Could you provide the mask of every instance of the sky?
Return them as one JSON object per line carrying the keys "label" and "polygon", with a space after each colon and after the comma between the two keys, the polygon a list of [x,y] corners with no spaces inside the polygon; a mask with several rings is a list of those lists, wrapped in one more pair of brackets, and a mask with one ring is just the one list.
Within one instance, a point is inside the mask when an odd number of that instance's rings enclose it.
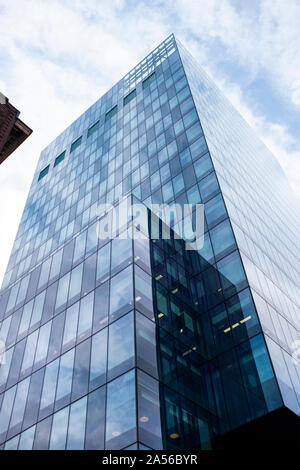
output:
{"label": "sky", "polygon": [[278,159],[289,179],[296,197],[300,198],[300,5],[300,0],[79,0],[0,0],[0,90],[21,113],[20,118],[33,129],[33,135],[0,166],[0,285],[5,270],[40,152],[62,131],[172,32],[200,63]]}

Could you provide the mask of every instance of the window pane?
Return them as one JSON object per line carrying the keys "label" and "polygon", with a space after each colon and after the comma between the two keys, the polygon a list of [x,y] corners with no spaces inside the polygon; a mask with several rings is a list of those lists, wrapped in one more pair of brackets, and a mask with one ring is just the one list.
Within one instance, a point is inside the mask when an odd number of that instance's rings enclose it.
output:
{"label": "window pane", "polygon": [[141,269],[137,265],[135,268],[135,304],[137,309],[146,315],[150,318],[153,318],[153,309],[152,286],[152,278]]}
{"label": "window pane", "polygon": [[69,293],[69,302],[76,300],[79,296],[81,291],[82,277],[83,267],[83,263],[81,263],[74,269],[71,272],[70,288]]}
{"label": "window pane", "polygon": [[27,341],[24,354],[23,359],[21,370],[20,377],[27,375],[31,370],[33,364],[35,353],[36,345],[37,343],[39,330],[37,330],[27,337]]}
{"label": "window pane", "polygon": [[74,255],[73,260],[73,264],[84,256],[86,243],[87,231],[84,231],[76,238],[75,243]]}
{"label": "window pane", "polygon": [[18,434],[17,436],[5,442],[4,450],[17,450],[18,448],[19,440],[20,436]]}
{"label": "window pane", "polygon": [[50,165],[49,165],[43,169],[40,173],[38,179],[39,182],[43,177],[45,177],[49,171]]}
{"label": "window pane", "polygon": [[95,289],[95,301],[94,310],[93,329],[93,333],[103,328],[107,325],[108,321],[109,297],[109,282],[107,282]]}
{"label": "window pane", "polygon": [[46,291],[44,291],[35,298],[33,310],[31,318],[30,327],[32,327],[38,324],[40,321],[42,317],[43,309],[45,298]]}
{"label": "window pane", "polygon": [[34,424],[37,420],[41,394],[43,382],[44,374],[44,369],[42,368],[36,372],[31,376],[27,402],[26,407],[22,428],[25,429],[30,426]]}
{"label": "window pane", "polygon": [[108,278],[108,275],[110,271],[110,251],[111,245],[112,244],[108,243],[98,251],[97,268],[97,280],[101,281],[102,282]]}
{"label": "window pane", "polygon": [[63,349],[67,350],[66,349],[71,347],[75,345],[77,332],[77,327],[79,311],[79,302],[77,302],[67,309],[66,314],[65,326],[64,330],[63,343]]}
{"label": "window pane", "polygon": [[75,141],[73,142],[71,146],[70,153],[72,153],[76,148],[80,146],[82,140],[82,136],[80,137]]}
{"label": "window pane", "polygon": [[204,153],[207,152],[208,149],[205,140],[205,139],[203,136],[195,142],[190,146],[191,156],[192,154],[192,159],[195,160]]}
{"label": "window pane", "polygon": [[85,397],[71,405],[70,411],[70,415],[68,431],[67,448],[69,450],[80,450],[84,448],[85,425],[86,417],[86,411],[87,397]]}
{"label": "window pane", "polygon": [[89,339],[78,345],[75,350],[75,354],[74,371],[72,389],[72,400],[80,397],[84,395],[88,392],[89,373],[90,353],[90,348],[91,342],[90,337]]}
{"label": "window pane", "polygon": [[110,296],[110,316],[111,320],[116,319],[131,309],[133,305],[133,288],[132,269],[132,265],[115,276],[111,280],[111,292],[114,294]]}
{"label": "window pane", "polygon": [[0,415],[0,440],[2,443],[5,439],[5,437],[9,424],[9,422],[14,402],[14,400],[16,392],[16,386],[13,387],[7,391],[5,393],[2,404]]}
{"label": "window pane", "polygon": [[134,366],[134,335],[133,312],[132,312],[110,325],[109,330],[108,364],[108,380],[109,380],[123,373]]}
{"label": "window pane", "polygon": [[34,303],[34,300],[32,300],[26,304],[24,306],[21,320],[18,334],[19,336],[25,332],[29,327],[30,321]]}
{"label": "window pane", "polygon": [[119,271],[127,266],[132,262],[132,240],[129,238],[125,239],[115,238],[112,242],[112,249],[111,272],[112,275],[118,271]]}
{"label": "window pane", "polygon": [[50,436],[52,420],[52,416],[51,416],[42,421],[38,423],[37,422],[34,441],[33,450],[46,450],[48,449]]}
{"label": "window pane", "polygon": [[87,137],[90,137],[97,129],[98,131],[100,121],[97,121],[96,123],[91,126],[88,130]]}
{"label": "window pane", "polygon": [[43,418],[53,411],[53,407],[54,403],[56,387],[58,371],[59,363],[59,359],[56,360],[46,366],[45,371],[44,381],[41,399],[39,419]]}
{"label": "window pane", "polygon": [[32,450],[35,431],[36,426],[34,426],[30,428],[22,433],[20,437],[20,441],[18,450]]}
{"label": "window pane", "polygon": [[138,407],[139,439],[144,443],[155,449],[162,449],[161,421],[160,394],[158,381],[149,376],[141,371],[138,371]]}
{"label": "window pane", "polygon": [[93,319],[94,296],[94,292],[92,292],[81,299],[80,305],[80,309],[79,320],[78,326],[77,341],[82,341],[91,331]]}
{"label": "window pane", "polygon": [[18,386],[14,407],[11,419],[10,425],[10,429],[16,432],[21,432],[21,423],[24,415],[29,386],[30,378],[28,378],[19,383]]}
{"label": "window pane", "polygon": [[129,93],[125,98],[124,96],[124,107],[127,104],[136,97],[136,89],[135,89]]}
{"label": "window pane", "polygon": [[63,251],[64,250],[60,250],[60,251],[54,254],[52,260],[50,275],[50,280],[54,278],[59,275],[61,266]]}
{"label": "window pane", "polygon": [[102,387],[88,395],[88,404],[87,419],[86,430],[85,449],[92,450],[104,449],[104,441],[105,419],[105,409],[106,387]]}
{"label": "window pane", "polygon": [[106,449],[119,449],[136,441],[136,407],[135,384],[135,372],[133,370],[109,383],[107,387],[107,399],[106,422]]}
{"label": "window pane", "polygon": [[157,363],[157,356],[156,333],[156,324],[146,318],[140,313],[136,312],[136,335],[137,357],[137,366],[156,377],[158,376]]}
{"label": "window pane", "polygon": [[229,297],[231,295],[235,294],[239,290],[247,286],[247,284],[243,267],[240,259],[239,252],[235,251],[217,263],[217,266],[223,276],[221,276],[221,282],[224,290],[224,294]]}
{"label": "window pane", "polygon": [[73,372],[75,350],[74,348],[60,357],[60,364],[58,380],[56,396],[56,403],[55,408],[56,410],[69,403],[71,395],[72,384]]}
{"label": "window pane", "polygon": [[49,449],[53,450],[64,450],[66,444],[67,432],[69,413],[69,407],[68,407],[54,414],[53,419],[52,429],[50,443]]}
{"label": "window pane", "polygon": [[68,296],[70,273],[68,273],[60,279],[58,285],[57,295],[55,308],[58,309],[62,307],[66,304]]}
{"label": "window pane", "polygon": [[218,260],[231,252],[236,247],[234,238],[230,224],[228,219],[220,224],[210,231],[211,239],[214,252],[217,261]]}
{"label": "window pane", "polygon": [[106,379],[107,352],[107,328],[106,328],[96,334],[92,338],[91,362],[90,367],[90,391],[105,383]]}
{"label": "window pane", "polygon": [[215,225],[223,220],[227,217],[227,215],[225,207],[222,196],[223,195],[219,194],[217,196],[210,200],[204,205],[204,209],[207,223],[209,228]]}
{"label": "window pane", "polygon": [[200,191],[203,201],[206,201],[216,195],[219,191],[219,187],[218,182],[216,176],[214,172],[212,172],[202,180],[199,184]]}
{"label": "window pane", "polygon": [[48,351],[47,362],[48,362],[55,358],[60,354],[61,350],[61,344],[64,330],[65,316],[65,312],[62,312],[62,313],[55,317],[54,318],[52,322],[52,325]]}
{"label": "window pane", "polygon": [[65,156],[65,151],[63,152],[57,157],[56,158],[54,163],[54,167],[58,165],[58,164],[64,160]]}
{"label": "window pane", "polygon": [[210,156],[208,153],[202,157],[194,163],[195,172],[198,180],[202,179],[204,177],[213,170],[213,168]]}
{"label": "window pane", "polygon": [[40,328],[39,333],[39,337],[36,351],[35,360],[35,366],[39,364],[39,362],[45,361],[46,357],[47,357],[49,338],[50,338],[51,326],[51,321],[45,325]]}

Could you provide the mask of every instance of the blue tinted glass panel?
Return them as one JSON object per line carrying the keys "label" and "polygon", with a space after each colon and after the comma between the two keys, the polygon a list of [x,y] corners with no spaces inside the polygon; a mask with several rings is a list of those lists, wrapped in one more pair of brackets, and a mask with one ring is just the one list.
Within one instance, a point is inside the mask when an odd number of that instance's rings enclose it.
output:
{"label": "blue tinted glass panel", "polygon": [[48,166],[43,169],[40,173],[38,178],[38,182],[39,181],[48,174],[50,166],[49,164]]}

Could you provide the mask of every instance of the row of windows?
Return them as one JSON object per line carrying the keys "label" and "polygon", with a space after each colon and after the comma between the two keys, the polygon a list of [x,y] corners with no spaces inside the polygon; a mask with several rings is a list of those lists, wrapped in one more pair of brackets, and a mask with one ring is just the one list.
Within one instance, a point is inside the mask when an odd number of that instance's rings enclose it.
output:
{"label": "row of windows", "polygon": [[[39,191],[36,194],[38,203],[40,206],[41,201],[44,200],[44,199],[46,195],[44,190],[43,193],[44,194],[37,194]],[[58,182],[56,181],[52,186],[55,190],[57,193],[57,188],[62,186],[60,185],[62,184],[57,184]],[[78,170],[77,168],[76,174],[78,174]],[[84,159],[85,163],[86,163],[86,158]],[[73,158],[73,163],[75,163],[75,161]],[[40,219],[40,214],[39,217]],[[65,188],[65,185],[64,186]]]}
{"label": "row of windows", "polygon": [[[40,202],[42,194],[41,193],[38,198],[37,196],[38,196],[37,192],[38,193],[40,192],[38,191],[35,192],[35,197],[37,197],[37,203],[38,202]],[[26,213],[27,207],[26,208],[24,213]],[[142,97],[141,93],[139,96],[142,98]],[[139,113],[139,117],[140,115],[142,113]],[[74,162],[74,159],[71,160]],[[110,125],[109,130],[111,127]],[[125,122],[124,123],[125,125]]]}
{"label": "row of windows", "polygon": [[[18,342],[15,348],[8,349],[6,364],[0,368],[1,386],[11,386],[21,378],[33,372],[68,348],[82,341],[93,332],[105,327],[108,322],[113,322],[130,310],[135,302],[139,309],[153,320],[153,301],[150,287],[153,282],[150,276],[136,266],[135,271],[135,293],[132,289],[133,283],[131,266],[112,277],[110,282],[106,282],[109,277],[109,244],[98,252],[98,259],[106,261],[96,273],[100,284],[96,290],[78,300],[82,296],[83,290],[82,264],[53,284],[18,311],[3,322],[1,336],[8,343],[13,340],[12,333],[16,339],[18,331]],[[208,339],[200,341],[197,335],[202,330],[199,326],[191,329],[197,318],[197,312],[192,313],[186,303],[191,295],[187,289],[190,284],[194,291],[192,305],[198,305],[201,311],[208,309],[206,330],[211,322],[218,351],[231,347],[233,340],[238,342],[257,332],[258,323],[249,293],[232,297],[239,290],[245,287],[245,279],[238,262],[237,252],[226,259],[226,264],[218,265],[228,275],[220,280],[216,270],[211,267],[203,275],[202,281],[196,277],[194,285],[181,268],[175,269],[177,256],[166,262],[159,252],[154,252],[155,258],[159,259],[159,264],[154,267],[153,274],[160,282],[157,286],[156,308],[159,313],[155,321],[169,331],[176,329],[175,336],[183,329],[180,333],[181,340],[191,347],[202,342],[206,356],[204,344]],[[163,286],[172,291],[173,302],[180,311],[185,311],[185,317],[176,321],[176,308],[170,307],[168,291]],[[90,290],[96,286],[90,272],[84,281]],[[123,250],[123,263],[119,256],[120,268],[128,263],[127,250]],[[213,339],[210,346],[211,354],[215,347]],[[230,298],[225,306],[223,295]],[[222,320],[220,324],[214,322],[217,317]],[[22,366],[20,361],[25,348]],[[21,338],[29,334],[27,341]],[[54,314],[54,320],[47,321]],[[218,303],[218,308],[210,309]],[[239,328],[231,328],[234,323]],[[236,285],[231,284],[231,280],[235,281]],[[238,310],[234,305],[241,306]],[[39,324],[44,325],[38,330]],[[140,248],[139,253],[144,250]]]}
{"label": "row of windows", "polygon": [[[199,158],[206,149],[202,139],[200,139],[193,144],[190,151],[186,151],[181,154],[182,166],[192,162],[192,158]],[[184,190],[183,184],[190,186],[191,182],[195,181],[194,171],[190,168],[185,170],[183,174],[184,180],[179,174],[173,184],[177,183],[175,190],[176,195]],[[158,188],[160,184],[167,180],[170,169],[169,164],[165,162],[165,165],[151,177],[151,186],[152,190]],[[196,176],[199,178],[203,177],[212,168],[209,156],[208,154],[204,159],[195,166]],[[64,214],[57,218],[58,215],[57,210],[50,212],[47,216],[48,224],[57,219],[56,224],[57,225],[62,221],[66,220],[66,211],[69,207],[66,205],[61,209],[64,209]],[[133,185],[134,187],[138,183],[137,176],[140,171],[138,168],[132,175],[132,177],[128,174],[125,188]],[[165,192],[165,200],[174,194],[171,186],[166,184],[163,189]],[[146,162],[141,168],[141,174],[139,177],[147,177],[148,170],[148,165]],[[100,185],[99,193],[101,197],[107,185],[107,181],[105,179]],[[173,164],[175,175],[180,171],[180,163],[174,160]],[[92,193],[88,193],[85,197],[85,207],[90,202],[86,200]],[[206,200],[208,195],[204,193],[205,189],[205,185],[203,181],[203,196]],[[78,189],[73,195],[74,202],[78,197]],[[24,248],[23,253],[26,254],[25,249],[29,247],[28,242]],[[71,198],[68,198],[68,205],[72,205]],[[145,188],[146,180],[144,183],[143,193],[146,194]],[[108,179],[109,185],[113,187],[113,185]],[[171,191],[170,196],[168,196],[169,187]],[[193,174],[193,179],[188,177]],[[80,205],[76,211],[80,210]],[[43,222],[40,220],[39,225]],[[79,202],[83,203],[83,199]]]}
{"label": "row of windows", "polygon": [[[40,266],[17,283],[2,297],[1,305],[2,315],[18,307],[27,299],[37,294],[43,287],[46,283],[53,282],[58,277],[78,264],[81,260],[101,246],[97,236],[98,222],[95,222],[86,230],[82,232],[61,250],[55,253],[52,257],[48,257]],[[210,228],[215,227],[210,234],[205,234],[203,247],[198,251],[208,262],[212,263],[219,260],[235,248],[234,238],[228,221],[220,222],[226,218],[226,214],[221,196],[218,195],[209,200],[205,207],[206,227]],[[112,266],[112,270],[116,269],[115,262],[121,264],[122,256],[121,250],[118,246],[119,241],[117,239],[112,242],[113,249]],[[188,192],[188,202],[193,203],[200,202],[200,198],[197,185]],[[192,227],[188,224],[189,220],[185,220],[185,236],[189,237],[189,232],[186,227]],[[181,234],[181,224],[179,221],[175,227],[177,233]],[[131,254],[131,247],[126,245],[126,251],[129,258]],[[191,199],[195,197],[199,199]]]}
{"label": "row of windows", "polygon": [[[73,450],[88,449],[92,450],[105,449],[136,448],[131,444],[137,440],[137,433],[144,444],[140,444],[139,449],[162,449],[162,429],[164,429],[171,448],[178,449],[188,446],[191,442],[205,449],[210,448],[211,430],[207,422],[207,417],[188,400],[184,400],[174,393],[165,388],[163,392],[166,399],[166,406],[164,414],[160,408],[160,394],[158,382],[140,370],[132,370],[100,388],[36,424],[20,434],[6,442],[5,449],[32,450],[30,449]],[[186,441],[185,432],[191,437]]]}
{"label": "row of windows", "polygon": [[[139,405],[139,410],[136,409],[135,374],[133,370],[111,382],[106,386],[99,388],[86,396],[59,411],[24,431],[6,444],[5,448],[33,449],[70,450],[91,449],[110,449],[126,447],[137,440],[137,423],[139,423],[140,431],[147,436],[147,444],[161,448],[161,428],[158,395],[158,386],[155,380],[138,371],[138,389],[141,401]],[[34,405],[30,397],[25,411],[20,403],[14,410],[11,421],[14,422],[24,414],[24,422],[26,422],[27,410]],[[4,398],[7,412],[11,407],[14,393],[17,399],[18,391],[12,389],[11,395]],[[142,417],[143,410],[151,411],[151,418],[146,422],[142,420],[137,421],[136,412]],[[35,377],[35,384],[31,387],[36,389],[40,387],[40,377]],[[3,423],[8,412],[1,418]],[[29,388],[29,384],[25,384],[23,388]]]}
{"label": "row of windows", "polygon": [[[105,122],[109,121],[112,117],[116,115],[118,111],[118,107],[116,104],[113,108],[108,111],[105,115]],[[136,97],[136,89],[133,89],[128,95],[124,97],[123,102],[124,106],[126,105]],[[82,141],[82,135],[72,143],[70,149],[70,154],[74,151],[81,145]],[[155,71],[149,77],[145,79],[142,83],[143,88],[147,88],[151,84],[155,78]],[[87,137],[90,137],[97,129],[98,131],[100,121],[98,121],[90,127],[87,132]],[[43,177],[47,175],[49,171],[50,165],[46,166],[39,174],[38,181],[40,181]],[[54,163],[54,167],[58,165],[64,159],[65,155],[65,151],[56,158]]]}
{"label": "row of windows", "polygon": [[[96,226],[91,226],[88,232],[83,232],[76,240],[76,244],[67,246],[44,264],[35,279],[35,290],[30,285],[20,286],[20,291],[12,291],[8,301],[7,312],[15,301],[18,305],[21,295],[23,299],[28,299],[27,293],[28,289],[35,298],[27,303],[12,316],[7,317],[2,325],[1,336],[7,345],[14,341],[11,332],[20,339],[26,334],[36,330],[40,323],[44,324],[53,314],[57,314],[72,304],[78,314],[85,326],[89,325],[84,332],[80,329],[79,340],[86,334],[91,332],[93,328],[102,328],[107,322],[109,314],[111,322],[132,307],[134,296],[141,307],[149,296],[144,289],[133,296],[132,285],[132,271],[130,266],[118,275],[114,275],[133,261],[132,243],[130,239],[116,239],[105,245],[95,254],[81,262],[86,252],[94,251],[97,245],[97,237]],[[179,284],[189,285],[189,280],[183,268],[193,264],[191,256],[201,259],[196,252],[188,252],[183,249],[183,254],[178,259],[178,251],[174,250],[174,259],[164,259],[158,246],[153,247],[154,264],[151,268],[149,256],[149,242],[145,239],[145,244],[135,241],[134,260],[156,278],[159,273],[159,278],[166,287],[178,291]],[[239,263],[239,258],[235,256],[232,266],[223,260],[217,266],[226,273],[227,278],[221,278],[222,285],[216,281],[217,271],[211,267],[207,271],[207,265],[202,267],[206,270],[203,276],[204,284],[203,291],[206,298],[204,305],[202,298],[204,294],[197,298],[197,303],[207,309],[216,304],[216,290],[221,292],[230,297],[245,286],[244,275]],[[216,244],[221,243],[223,256],[235,248],[234,241],[231,234],[231,240],[227,246],[223,239],[219,242],[219,229],[216,233]],[[94,293],[86,295],[98,285],[102,285],[95,293],[95,301],[101,299],[102,305],[102,313],[96,313],[98,307],[96,306],[93,320]],[[136,267],[135,271],[136,275],[135,283],[136,289],[141,289],[139,279],[143,278],[141,270]],[[107,281],[111,276],[111,291],[119,294],[110,297],[110,310],[108,310],[109,289]],[[68,271],[72,259],[76,266],[72,271]],[[225,231],[229,229],[228,220],[219,227],[224,226]],[[153,317],[152,302],[150,297],[150,317]],[[170,241],[166,241],[166,244],[170,258]],[[151,279],[148,275],[146,285],[151,286]],[[209,271],[215,276],[215,280],[210,280]],[[201,293],[200,280],[197,280],[199,291]],[[47,324],[49,335],[52,326]],[[223,296],[219,295],[219,302],[223,301]],[[48,285],[47,291],[43,290],[45,285]],[[255,319],[252,312],[252,324]],[[52,283],[59,277],[59,282]],[[196,274],[201,267],[197,266]],[[84,296],[79,303],[78,298]],[[169,315],[165,312],[165,320]],[[159,262],[156,267],[156,257]]]}
{"label": "row of windows", "polygon": [[[106,387],[100,387],[69,405],[69,399],[56,408],[54,404],[54,395],[60,392],[59,379],[56,391],[53,392],[53,381],[60,375],[61,367],[66,367],[65,373],[68,380],[70,366],[65,359],[68,353],[62,357],[59,370],[55,369],[56,360],[46,368],[33,374],[30,380],[25,380],[6,392],[2,402],[1,417],[1,441],[7,435],[7,439],[27,428],[21,435],[19,448],[31,448],[35,433],[35,448],[49,448],[55,449],[112,448],[124,448],[136,440],[136,427],[139,426],[140,439],[148,446],[157,449],[161,448],[161,427],[170,448],[184,448],[192,444],[210,445],[211,431],[207,421],[214,422],[212,416],[190,401],[188,397],[182,398],[178,393],[160,385],[154,378],[137,369],[137,384],[138,402],[136,394],[135,370],[131,370],[108,383]],[[212,402],[206,383],[213,384],[218,405],[219,424],[223,432],[274,409],[282,404],[262,335],[258,335],[247,342],[228,352],[210,364],[210,372],[204,370],[197,377],[198,382],[196,387],[186,376],[185,393],[194,386],[200,394],[207,393],[208,404]],[[93,424],[95,432],[93,441],[88,431],[91,418],[86,415],[86,403],[94,397],[90,411],[94,418]],[[48,428],[48,432],[40,432],[47,439],[39,443],[39,430]],[[48,417],[40,411],[45,404],[48,409]],[[73,383],[78,373],[75,365]],[[19,399],[28,395],[27,403]],[[29,443],[25,437],[26,431],[30,436]],[[38,421],[36,431],[32,427]],[[167,363],[167,354],[163,353]],[[19,444],[19,435],[15,439]],[[163,400],[165,407],[160,407]],[[85,352],[81,351],[84,360]],[[86,374],[82,374],[83,381]],[[7,446],[13,445],[11,441]]]}
{"label": "row of windows", "polygon": [[[180,154],[181,164],[178,159],[173,161],[173,167],[172,172],[179,175],[172,181],[176,186],[172,190],[172,183],[166,183],[163,187],[165,201],[169,202],[170,198],[174,198],[186,188],[190,186],[192,182],[196,181],[194,172],[192,168],[184,170],[183,175],[178,174],[181,165],[184,169],[187,164],[191,163],[193,158],[198,158],[207,149],[202,138],[192,145],[190,150],[188,149]],[[159,188],[160,185],[169,179],[170,168],[169,163],[165,163],[161,169],[156,171],[151,177],[149,189],[145,186],[149,184],[144,180],[143,187],[143,196],[148,195],[151,190],[153,191]],[[124,189],[119,188],[122,194],[126,188],[135,187],[141,178],[147,179],[149,172],[147,161],[141,168],[136,170],[130,177],[130,173],[123,182]],[[79,190],[77,190],[72,197],[67,199],[68,205],[64,203],[64,214],[57,218],[58,214],[58,205],[55,211],[49,212],[46,218],[47,226],[56,220],[56,225],[60,230],[59,222],[66,220],[66,211],[70,205],[78,199]],[[197,179],[201,179],[207,172],[212,170],[212,166],[208,153],[203,159],[195,164],[195,170]],[[103,180],[100,184],[99,194],[101,198],[106,187],[113,187],[113,182],[110,177],[108,180]],[[210,196],[204,192],[206,191],[204,180],[202,183],[203,189],[202,189],[204,201]],[[86,200],[92,193],[88,193],[85,197],[85,207],[90,202]],[[26,253],[26,247],[29,248],[28,242],[23,249],[23,257]],[[80,209],[80,205],[77,210],[77,214]],[[43,219],[38,223],[41,225]],[[79,202],[83,203],[83,199]]]}

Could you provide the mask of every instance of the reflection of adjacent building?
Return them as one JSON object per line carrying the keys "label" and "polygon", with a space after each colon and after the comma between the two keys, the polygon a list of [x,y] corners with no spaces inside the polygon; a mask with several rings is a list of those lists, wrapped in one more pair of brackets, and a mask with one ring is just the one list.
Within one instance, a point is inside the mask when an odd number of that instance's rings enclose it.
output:
{"label": "reflection of adjacent building", "polygon": [[[153,402],[157,403],[156,416],[160,408],[163,448],[181,449],[196,446],[203,448],[211,448],[213,438],[267,413],[279,405],[280,398],[251,297],[249,289],[241,290],[244,280],[242,276],[238,286],[234,285],[213,266],[194,250],[186,251],[184,240],[175,238],[172,230],[170,240],[161,239],[134,240],[135,299],[136,303],[137,337],[146,338],[142,326],[148,324],[148,331],[152,331],[152,341],[145,345],[145,338],[138,352],[138,366],[149,374],[147,390],[141,396],[148,396],[148,408],[144,404],[144,420],[139,419],[139,435],[142,443],[154,448],[159,444],[159,431],[153,436],[151,419],[156,415],[151,409]],[[149,211],[149,226],[156,221]],[[155,326],[141,316],[139,312],[155,322]]]}
{"label": "reflection of adjacent building", "polygon": [[0,164],[13,152],[23,143],[32,132],[32,130],[23,122],[18,117],[20,113],[9,101],[1,92],[0,95]]}

